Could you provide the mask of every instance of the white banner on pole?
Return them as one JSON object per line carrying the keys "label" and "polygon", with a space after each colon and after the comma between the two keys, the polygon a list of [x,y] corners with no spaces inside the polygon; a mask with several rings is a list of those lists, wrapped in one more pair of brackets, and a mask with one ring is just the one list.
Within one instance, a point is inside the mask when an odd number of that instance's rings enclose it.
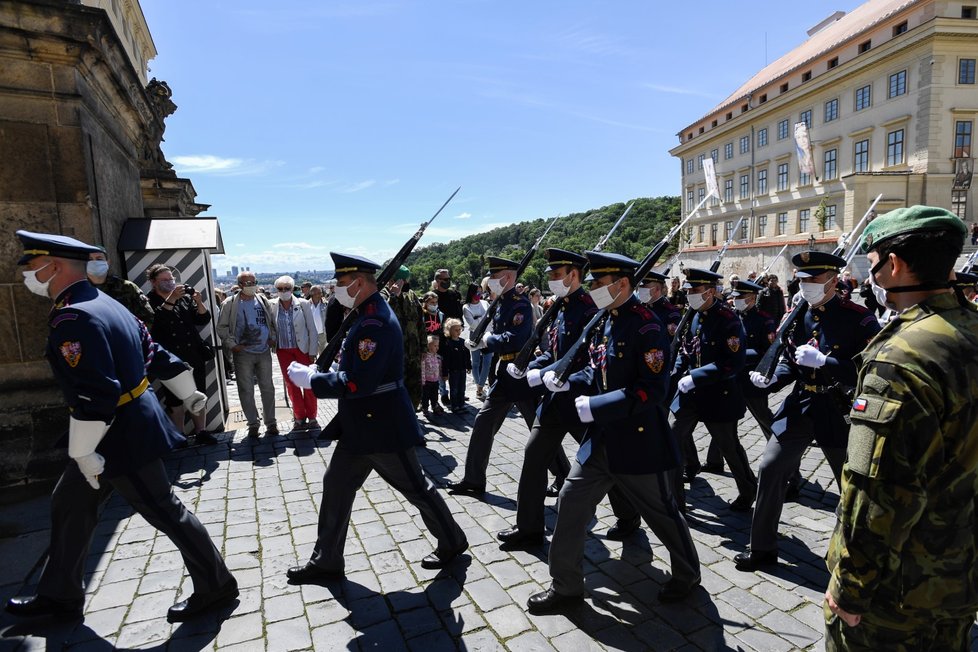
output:
{"label": "white banner on pole", "polygon": [[803,174],[814,175],[815,171],[815,165],[812,152],[812,147],[806,123],[800,122],[795,124],[794,131],[794,138],[798,155],[799,169]]}
{"label": "white banner on pole", "polygon": [[712,157],[704,158],[703,166],[707,188],[707,196],[719,197],[719,190],[715,167]]}

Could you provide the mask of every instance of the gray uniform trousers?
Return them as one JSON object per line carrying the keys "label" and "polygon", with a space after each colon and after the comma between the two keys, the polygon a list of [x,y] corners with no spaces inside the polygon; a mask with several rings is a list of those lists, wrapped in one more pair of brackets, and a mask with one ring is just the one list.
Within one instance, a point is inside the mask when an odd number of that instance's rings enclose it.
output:
{"label": "gray uniform trousers", "polygon": [[[545,525],[545,503],[547,483],[546,467],[548,460],[555,459],[554,454],[559,453],[558,459],[566,459],[562,452],[561,445],[564,435],[568,433],[580,444],[588,426],[582,423],[569,427],[562,425],[541,425],[538,419],[533,427],[525,449],[523,466],[521,472],[518,490],[516,526],[520,532],[534,534],[543,532]],[[629,521],[639,517],[638,512],[628,499],[617,487],[613,485],[608,494],[614,514],[620,521]],[[569,473],[565,473],[562,477],[566,480]]]}
{"label": "gray uniform trousers", "polygon": [[617,485],[636,508],[651,530],[669,552],[673,578],[684,585],[691,585],[700,579],[699,561],[686,521],[680,513],[672,489],[668,473],[631,474],[614,473],[610,469],[603,443],[596,442],[584,464],[576,461],[560,493],[560,506],[549,552],[549,567],[554,589],[560,595],[581,595],[585,589],[582,562],[588,526],[595,513],[597,506],[613,485]]}
{"label": "gray uniform trousers", "polygon": [[213,592],[233,578],[205,528],[174,494],[162,460],[158,459],[128,474],[111,478],[100,477],[101,489],[95,490],[87,482],[74,461],[70,461],[53,492],[51,510],[52,527],[49,557],[39,580],[37,594],[65,603],[80,604],[84,599],[83,573],[93,533],[98,521],[99,504],[114,489],[151,525],[168,537],[180,552],[192,579],[195,592]]}
{"label": "gray uniform trousers", "polygon": [[460,546],[466,537],[456,523],[443,498],[423,472],[414,448],[388,453],[356,453],[344,450],[341,443],[334,453],[324,475],[323,492],[319,516],[318,537],[310,560],[312,564],[331,571],[342,571],[344,567],[344,548],[356,493],[373,470],[419,510],[424,523],[437,540],[439,550],[452,550]]}
{"label": "gray uniform trousers", "polygon": [[[737,421],[703,421],[713,441],[717,442],[737,485],[738,491],[741,496],[753,497],[757,491],[757,480],[751,468],[745,451],[737,435]],[[692,434],[695,427],[701,420],[695,409],[684,407],[677,412],[673,428],[673,432],[683,452],[685,465],[699,467],[698,454]]]}
{"label": "gray uniform trousers", "polygon": [[[489,396],[483,404],[474,421],[466,456],[463,481],[478,486],[485,486],[488,465],[494,438],[515,402],[529,429],[533,427],[537,404],[535,399],[513,401],[507,398],[494,397],[495,392],[491,390]],[[555,458],[552,454],[550,462]]]}
{"label": "gray uniform trousers", "polygon": [[[814,438],[813,424],[806,417],[792,416],[794,425],[779,436],[772,436],[767,442],[759,468],[758,491],[751,525],[751,550],[761,552],[776,551],[778,527],[785,499],[785,493],[789,478],[798,473],[801,458]],[[821,448],[835,476],[837,482],[841,487],[841,475],[846,456],[846,448]]]}

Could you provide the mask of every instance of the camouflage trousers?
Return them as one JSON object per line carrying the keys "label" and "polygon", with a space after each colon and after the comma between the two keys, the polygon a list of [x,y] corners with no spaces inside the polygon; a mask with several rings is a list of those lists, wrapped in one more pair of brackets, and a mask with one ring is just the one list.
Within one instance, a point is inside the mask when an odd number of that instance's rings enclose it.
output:
{"label": "camouflage trousers", "polygon": [[864,615],[857,627],[850,627],[823,605],[826,624],[825,652],[879,652],[885,650],[889,652],[967,652],[970,648],[971,630],[975,620],[974,615],[960,618],[936,618],[924,620],[905,620],[899,623],[880,620],[871,613]]}

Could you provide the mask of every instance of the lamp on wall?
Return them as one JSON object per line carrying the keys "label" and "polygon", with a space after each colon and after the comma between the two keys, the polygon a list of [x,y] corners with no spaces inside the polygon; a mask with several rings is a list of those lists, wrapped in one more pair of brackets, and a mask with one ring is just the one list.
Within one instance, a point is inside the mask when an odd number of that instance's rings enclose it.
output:
{"label": "lamp on wall", "polygon": [[808,241],[809,249],[809,250],[813,250],[815,249],[816,239],[814,235],[814,233],[812,233],[809,237]]}

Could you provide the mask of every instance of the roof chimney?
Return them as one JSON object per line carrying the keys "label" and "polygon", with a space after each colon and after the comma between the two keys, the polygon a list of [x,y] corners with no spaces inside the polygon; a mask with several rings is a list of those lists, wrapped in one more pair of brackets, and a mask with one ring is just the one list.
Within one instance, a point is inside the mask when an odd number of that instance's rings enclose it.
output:
{"label": "roof chimney", "polygon": [[810,37],[821,31],[830,25],[836,22],[846,15],[846,12],[842,11],[837,11],[807,31],[807,35]]}

